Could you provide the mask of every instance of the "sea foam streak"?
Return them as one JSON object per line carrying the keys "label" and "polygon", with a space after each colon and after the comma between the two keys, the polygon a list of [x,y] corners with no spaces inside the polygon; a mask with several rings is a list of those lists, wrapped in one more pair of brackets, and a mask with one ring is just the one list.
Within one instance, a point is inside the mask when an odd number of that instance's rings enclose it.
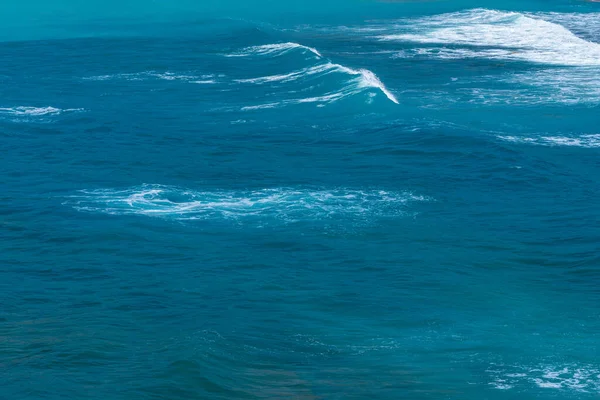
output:
{"label": "sea foam streak", "polygon": [[23,116],[49,116],[57,115],[61,114],[65,112],[69,112],[82,111],[82,109],[61,109],[53,107],[38,107],[18,106],[20,107],[4,108],[0,108],[0,115]]}
{"label": "sea foam streak", "polygon": [[439,58],[470,58],[474,57],[494,59],[517,60],[553,65],[578,66],[600,66],[600,44],[582,39],[560,24],[544,20],[544,15],[527,15],[519,13],[480,9],[441,15],[422,19],[401,21],[393,29],[400,32],[378,35],[379,40],[436,44],[469,47],[457,48],[426,49],[430,54]]}
{"label": "sea foam streak", "polygon": [[522,137],[518,136],[498,136],[499,139],[515,143],[529,144],[547,146],[563,146],[572,147],[595,148],[600,147],[600,134],[590,134],[586,135],[582,135],[577,137],[557,136]]}
{"label": "sea foam streak", "polygon": [[182,220],[213,219],[250,219],[291,221],[336,218],[366,218],[376,216],[391,217],[403,214],[406,203],[413,201],[424,201],[428,199],[405,192],[390,192],[378,190],[360,190],[348,189],[320,190],[281,188],[241,191],[196,191],[161,185],[144,185],[122,190],[110,189],[84,190],[68,199],[65,203],[80,211],[95,212],[117,215],[142,215]]}
{"label": "sea foam streak", "polygon": [[246,57],[251,56],[274,55],[281,55],[286,53],[292,50],[299,49],[310,52],[319,58],[323,58],[321,54],[317,49],[299,44],[291,42],[286,43],[270,44],[258,46],[254,46],[248,47],[239,52],[231,54],[225,56],[232,57]]}
{"label": "sea foam streak", "polygon": [[180,81],[203,84],[212,84],[217,83],[214,74],[209,74],[197,75],[171,72],[143,71],[145,72],[133,73],[125,73],[109,75],[102,75],[83,78],[84,80],[93,81],[127,80],[128,81],[145,81],[153,79],[171,81]]}

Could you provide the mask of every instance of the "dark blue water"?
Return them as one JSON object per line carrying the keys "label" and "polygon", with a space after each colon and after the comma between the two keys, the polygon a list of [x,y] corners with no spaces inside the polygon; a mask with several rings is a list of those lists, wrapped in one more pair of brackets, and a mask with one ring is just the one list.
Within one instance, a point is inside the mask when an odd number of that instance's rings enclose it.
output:
{"label": "dark blue water", "polygon": [[314,3],[198,4],[181,2],[79,4],[69,1],[12,5],[3,16],[0,40],[0,399],[48,399],[594,399],[600,394],[600,161],[600,5],[578,1],[468,3]]}

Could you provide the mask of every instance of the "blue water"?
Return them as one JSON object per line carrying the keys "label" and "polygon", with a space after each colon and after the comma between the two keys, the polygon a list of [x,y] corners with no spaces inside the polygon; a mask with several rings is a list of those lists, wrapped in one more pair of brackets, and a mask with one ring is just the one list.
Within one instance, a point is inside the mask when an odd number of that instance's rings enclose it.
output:
{"label": "blue water", "polygon": [[277,2],[115,1],[28,1],[11,3],[0,16],[0,399],[49,399],[596,399],[600,392],[600,4],[581,1],[395,2],[337,1]]}

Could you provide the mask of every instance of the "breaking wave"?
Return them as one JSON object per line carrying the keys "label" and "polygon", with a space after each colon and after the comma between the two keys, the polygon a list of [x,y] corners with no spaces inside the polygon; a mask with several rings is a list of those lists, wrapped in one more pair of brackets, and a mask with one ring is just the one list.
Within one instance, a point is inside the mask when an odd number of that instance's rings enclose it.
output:
{"label": "breaking wave", "polygon": [[[600,44],[581,38],[559,23],[549,21],[546,15],[526,14],[483,9],[477,9],[468,11],[446,14],[414,20],[399,21],[391,31],[378,35],[379,40],[450,46],[453,47],[431,48],[421,49],[421,54],[427,54],[439,58],[482,58],[523,61],[542,64],[572,66],[600,66]],[[399,53],[400,56],[410,53]]]}
{"label": "breaking wave", "polygon": [[[386,87],[376,74],[367,69],[355,69],[329,61],[290,72],[235,80],[235,82],[243,84],[255,84],[260,85],[274,83],[289,83],[312,77],[322,77],[333,74],[350,75],[351,79],[346,81],[344,86],[340,89],[335,90],[308,97],[282,100],[280,101],[242,107],[244,111],[279,107],[292,104],[313,103],[330,103],[362,92],[366,89],[377,89],[395,104],[399,104],[397,97]],[[318,50],[295,43],[284,43],[252,47],[235,54],[250,55],[259,55],[278,56],[295,49],[307,50],[317,55],[320,60],[322,56]]]}

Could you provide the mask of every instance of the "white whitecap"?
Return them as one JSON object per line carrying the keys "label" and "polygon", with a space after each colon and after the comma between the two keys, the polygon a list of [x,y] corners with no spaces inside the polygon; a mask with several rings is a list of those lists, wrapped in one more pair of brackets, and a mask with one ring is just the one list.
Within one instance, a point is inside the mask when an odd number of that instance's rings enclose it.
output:
{"label": "white whitecap", "polygon": [[359,83],[359,87],[364,88],[376,88],[382,91],[387,98],[395,104],[399,104],[399,102],[395,96],[390,92],[379,78],[379,77],[369,70],[365,69],[360,69],[356,71],[362,76]]}
{"label": "white whitecap", "polygon": [[441,58],[481,58],[511,60],[517,60],[543,64],[573,66],[600,66],[600,44],[581,38],[559,23],[546,20],[544,15],[527,14],[480,9],[466,11],[401,22],[394,27],[396,31],[379,35],[378,39],[384,41],[394,41],[451,46],[453,48],[425,49],[428,54]]}
{"label": "white whitecap", "polygon": [[507,390],[518,387],[530,386],[549,390],[553,390],[569,391],[579,393],[597,393],[600,389],[600,370],[598,366],[593,365],[589,365],[567,364],[569,365],[536,365],[532,366],[522,365],[494,365],[487,371],[491,378],[490,385],[496,389]]}

